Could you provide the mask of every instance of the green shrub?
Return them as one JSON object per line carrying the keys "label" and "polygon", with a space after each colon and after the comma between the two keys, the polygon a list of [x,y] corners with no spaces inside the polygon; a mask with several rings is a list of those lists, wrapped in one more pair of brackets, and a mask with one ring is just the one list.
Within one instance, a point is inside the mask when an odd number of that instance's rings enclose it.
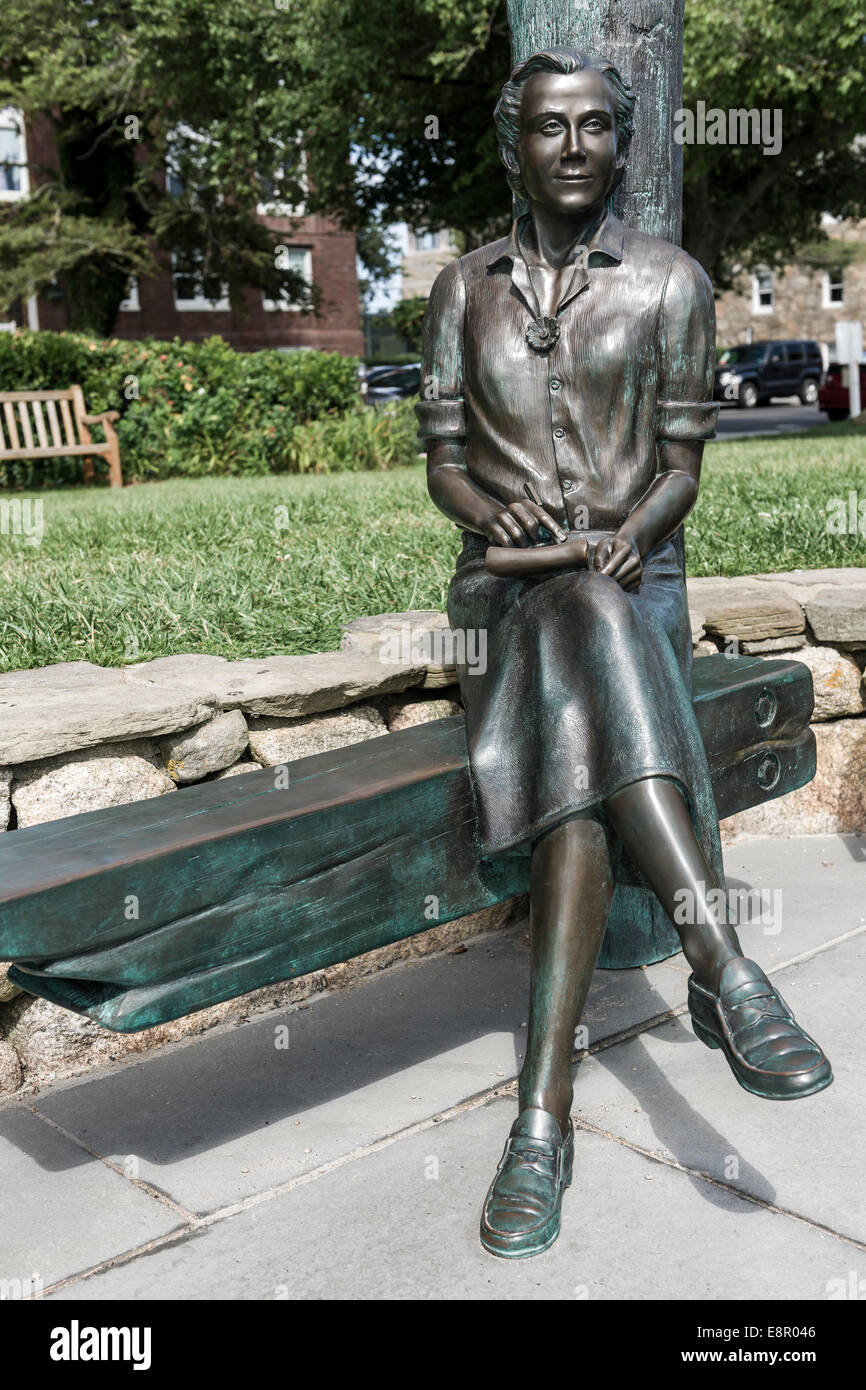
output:
{"label": "green shrub", "polygon": [[297,473],[376,470],[392,469],[416,463],[418,456],[417,425],[412,401],[399,401],[374,409],[361,405],[341,415],[327,416],[295,429],[290,448],[290,471]]}
{"label": "green shrub", "polygon": [[[101,339],[73,333],[24,332],[0,335],[0,390],[63,389],[74,383],[81,384],[88,410],[95,413],[111,409],[122,412],[117,426],[124,480],[215,474],[260,474],[291,469],[295,429],[354,408],[358,401],[357,359],[319,351],[240,353],[216,336],[201,342]],[[81,482],[80,458],[6,465],[0,485],[35,487]]]}

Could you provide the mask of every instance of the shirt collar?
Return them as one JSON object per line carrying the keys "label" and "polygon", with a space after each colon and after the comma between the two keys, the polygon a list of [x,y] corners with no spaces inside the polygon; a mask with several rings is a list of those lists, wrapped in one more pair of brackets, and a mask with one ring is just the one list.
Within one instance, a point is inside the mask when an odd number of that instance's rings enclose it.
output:
{"label": "shirt collar", "polygon": [[[618,262],[622,262],[623,254],[624,228],[622,223],[608,207],[598,228],[583,251],[584,244],[578,245],[575,249],[573,260],[578,261],[585,254],[587,262],[592,254],[600,253]],[[513,264],[524,259],[519,239],[519,232],[529,213],[513,221],[510,232],[501,251],[489,264],[491,268],[508,258]]]}

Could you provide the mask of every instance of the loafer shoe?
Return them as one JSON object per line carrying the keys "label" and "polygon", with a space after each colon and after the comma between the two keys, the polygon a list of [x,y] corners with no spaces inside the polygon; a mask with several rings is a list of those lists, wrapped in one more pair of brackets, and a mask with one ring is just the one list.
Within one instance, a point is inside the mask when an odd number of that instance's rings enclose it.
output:
{"label": "loafer shoe", "polygon": [[563,1191],[571,1183],[574,1151],[573,1127],[570,1118],[565,1139],[555,1115],[538,1108],[528,1108],[520,1113],[512,1128],[482,1211],[480,1230],[481,1244],[492,1254],[507,1258],[521,1258],[542,1252],[551,1246],[559,1234]]}
{"label": "loafer shoe", "polygon": [[688,980],[688,1004],[696,1036],[708,1046],[722,1050],[737,1080],[748,1091],[763,1098],[783,1100],[808,1096],[830,1085],[833,1079],[831,1066],[819,1044],[797,1024],[789,1007],[758,965],[742,956],[727,963],[722,972],[717,995],[697,982],[693,974]]}

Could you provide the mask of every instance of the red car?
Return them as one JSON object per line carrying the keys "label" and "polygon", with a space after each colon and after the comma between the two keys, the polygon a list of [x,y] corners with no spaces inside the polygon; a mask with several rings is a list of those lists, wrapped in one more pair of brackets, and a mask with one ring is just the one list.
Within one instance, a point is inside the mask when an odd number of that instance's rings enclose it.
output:
{"label": "red car", "polygon": [[[818,407],[827,414],[831,421],[847,419],[850,413],[849,392],[849,366],[831,362],[818,393]],[[861,405],[866,407],[866,363],[860,363],[860,383]]]}

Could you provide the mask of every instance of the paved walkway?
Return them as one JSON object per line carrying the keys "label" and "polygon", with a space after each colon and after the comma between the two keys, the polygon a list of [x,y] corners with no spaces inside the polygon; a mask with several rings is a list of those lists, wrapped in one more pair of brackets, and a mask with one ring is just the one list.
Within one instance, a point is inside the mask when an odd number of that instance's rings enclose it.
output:
{"label": "paved walkway", "polygon": [[563,1234],[550,1252],[531,1260],[507,1262],[485,1255],[476,1238],[480,1206],[516,1111],[514,1082],[525,1037],[528,943],[525,925],[471,942],[466,950],[396,967],[354,988],[300,1007],[227,1026],[137,1063],[45,1090],[29,1105],[0,1112],[0,1279],[40,1277],[48,1297],[61,1299],[573,1298],[823,1299],[866,1282],[866,1180],[863,1165],[863,1014],[860,983],[866,976],[866,837],[752,841],[726,854],[729,883],[775,892],[776,921],[740,928],[746,949],[770,972],[806,1027],[820,1039],[834,1063],[835,1085],[794,1105],[760,1101],[739,1088],[720,1055],[698,1044],[684,1015],[687,969],[681,956],[643,971],[597,973],[587,1013],[590,1050],[577,1073],[575,1180],[564,1202]]}

